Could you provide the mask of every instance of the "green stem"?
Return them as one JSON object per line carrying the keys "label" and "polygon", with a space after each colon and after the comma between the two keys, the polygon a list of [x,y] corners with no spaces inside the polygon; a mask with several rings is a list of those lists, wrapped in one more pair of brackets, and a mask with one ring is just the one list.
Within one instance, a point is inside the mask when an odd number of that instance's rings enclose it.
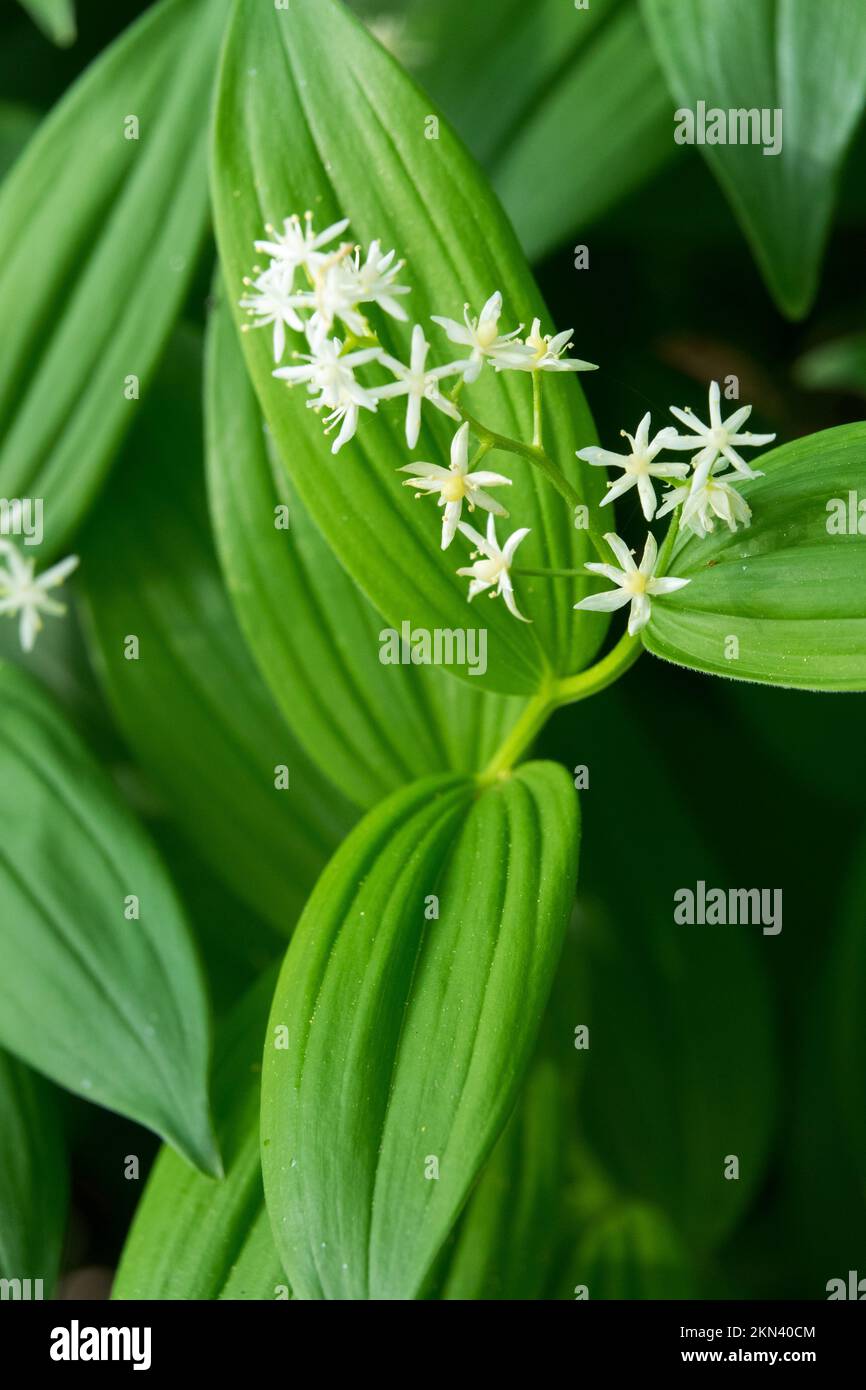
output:
{"label": "green stem", "polygon": [[549,686],[530,699],[514,725],[478,779],[481,785],[485,786],[507,775],[515,764],[531,746],[558,705]]}
{"label": "green stem", "polygon": [[644,649],[638,635],[630,636],[627,631],[606,656],[592,666],[574,676],[560,679],[555,687],[556,707],[577,702],[603,690],[620,678],[637,660]]}
{"label": "green stem", "polygon": [[535,370],[532,375],[533,409],[533,444],[536,448],[543,449],[542,389],[541,373]]}
{"label": "green stem", "polygon": [[681,507],[676,507],[673,512],[668,530],[662,543],[656,568],[656,577],[662,577],[666,574],[668,565],[670,561],[673,549],[678,533]]}
{"label": "green stem", "polygon": [[559,679],[547,685],[530,700],[496,752],[479,777],[480,785],[487,785],[507,775],[533,744],[550,716],[560,707],[580,701],[605,689],[626,673],[641,655],[643,648],[639,636],[630,636],[627,631],[606,656],[589,668],[574,676]]}
{"label": "green stem", "polygon": [[[542,473],[568,503],[572,511],[585,505],[580,495],[541,446],[527,443],[502,435],[490,429],[475,418],[460,403],[456,402],[461,418],[469,424],[476,437],[487,442],[489,447],[511,453],[528,460]],[[607,562],[611,558],[601,536],[590,527],[585,530],[600,559]]]}

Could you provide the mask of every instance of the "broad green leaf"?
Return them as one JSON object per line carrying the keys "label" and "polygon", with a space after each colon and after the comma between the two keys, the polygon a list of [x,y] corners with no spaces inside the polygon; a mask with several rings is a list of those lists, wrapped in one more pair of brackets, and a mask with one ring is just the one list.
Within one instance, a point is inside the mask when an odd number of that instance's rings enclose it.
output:
{"label": "broad green leaf", "polygon": [[533,1066],[515,1112],[484,1169],[463,1216],[441,1295],[444,1300],[536,1300],[543,1297],[560,1220],[559,1205],[562,1193],[564,1133],[565,1128],[564,1091],[555,1063],[543,1058]]}
{"label": "broad green leaf", "polygon": [[645,646],[658,656],[695,669],[739,679],[817,690],[866,690],[866,570],[857,499],[866,496],[866,423],[857,423],[806,436],[761,456],[759,464],[764,476],[738,487],[753,511],[750,527],[732,534],[721,525],[705,539],[681,533],[668,566],[670,574],[691,580],[687,586],[653,605],[652,620],[644,632]]}
{"label": "broad green leaf", "polygon": [[77,33],[74,0],[21,0],[21,4],[28,12],[39,27],[56,45],[64,47],[74,43]]}
{"label": "broad green leaf", "polygon": [[[593,815],[586,818],[578,934],[586,985],[574,1022],[589,1026],[589,1048],[574,1053],[582,1072],[578,1109],[582,1137],[620,1194],[661,1208],[694,1251],[713,1249],[729,1234],[763,1181],[776,1117],[776,1066],[772,1011],[765,973],[779,948],[779,936],[764,936],[760,925],[689,925],[675,921],[678,890],[737,886],[743,882],[741,858],[711,791],[699,804],[703,818],[699,821],[673,774],[697,734],[688,724],[689,699],[666,690],[659,714],[678,733],[669,762],[646,736],[646,697],[611,690],[575,711],[572,735],[591,771]],[[623,825],[647,816],[648,839],[623,839]],[[740,1180],[725,1180],[725,1159],[732,1154],[739,1157]],[[630,786],[640,787],[633,805]]]}
{"label": "broad green leaf", "polygon": [[67,1217],[68,1179],[65,1144],[57,1097],[49,1085],[14,1057],[0,1049],[0,1279],[42,1280],[44,1297],[51,1297],[59,1266]]}
{"label": "broad green leaf", "polygon": [[235,1008],[218,1035],[215,1051],[213,1109],[226,1177],[218,1183],[200,1174],[167,1148],[157,1158],[125,1244],[112,1293],[113,1299],[155,1300],[274,1299],[287,1284],[273,1242],[263,1196],[259,1150],[259,1102],[262,1047],[276,972],[270,970]]}
{"label": "broad green leaf", "polygon": [[491,179],[528,256],[535,260],[558,245],[572,230],[582,231],[607,210],[650,179],[678,152],[671,137],[671,100],[638,10],[629,5],[620,7],[592,43],[586,43],[550,85],[544,89],[489,167]]}
{"label": "broad green leaf", "polygon": [[[340,795],[310,762],[274,706],[249,657],[221,581],[209,534],[203,485],[200,356],[200,338],[190,333],[178,337],[115,475],[83,539],[81,574],[87,598],[88,627],[98,671],[119,725],[141,764],[167,794],[169,811],[217,874],[283,934],[289,931],[321,869],[354,816]],[[277,767],[289,768],[289,789],[276,788]],[[138,659],[126,659],[131,635],[138,638]]]}
{"label": "broad green leaf", "polygon": [[[737,124],[736,143],[702,143],[699,148],[722,187],[749,240],[767,286],[781,309],[791,318],[803,318],[813,302],[836,193],[839,172],[866,100],[866,7],[843,0],[751,0],[642,0],[644,16],[678,108],[691,110],[722,111],[727,140],[730,113],[767,112],[767,131],[748,142]],[[772,155],[773,112],[779,112],[781,148]]]}
{"label": "broad green leaf", "polygon": [[661,1213],[638,1202],[616,1207],[592,1223],[577,1247],[573,1267],[575,1286],[585,1285],[590,1300],[633,1300],[694,1299],[696,1292],[694,1275],[687,1252],[675,1231]]}
{"label": "broad green leaf", "polygon": [[[463,0],[413,0],[397,6],[355,4],[373,33],[421,83],[453,123],[460,136],[486,169],[530,258],[544,254],[575,229],[584,229],[609,207],[655,174],[678,151],[671,138],[671,103],[666,84],[633,0],[593,0],[591,7],[580,10],[566,0],[499,0],[499,4],[466,6]],[[573,158],[563,159],[563,149],[574,151]]]}
{"label": "broad green leaf", "polygon": [[577,66],[580,56],[590,48],[608,21],[623,9],[623,0],[596,0],[583,10],[561,0],[538,0],[530,7],[522,0],[501,0],[496,6],[466,5],[460,0],[408,0],[391,16],[380,17],[383,6],[378,5],[369,12],[368,26],[405,66],[409,68],[447,114],[467,146],[486,168],[491,168],[505,148],[529,125],[546,92]]}
{"label": "broad green leaf", "polygon": [[454,775],[422,780],[392,796],[367,816],[341,847],[315,889],[286,957],[274,999],[263,1065],[262,1150],[265,1193],[277,1244],[295,1294],[301,1298],[402,1299],[421,1298],[464,1202],[516,1099],[556,968],[576,875],[578,832],[576,795],[563,768],[536,762],[479,795],[473,784]]}
{"label": "broad green leaf", "polygon": [[[429,315],[460,315],[467,300],[479,310],[494,289],[502,292],[509,320],[529,324],[536,313],[549,322],[513,234],[480,174],[442,118],[437,139],[427,139],[431,103],[336,0],[304,0],[285,11],[238,0],[228,34],[221,75],[213,156],[214,201],[218,240],[228,297],[235,307],[264,225],[312,207],[321,226],[342,215],[351,216],[353,235],[364,244],[377,237],[407,257],[411,316],[428,330],[438,363],[451,360],[451,348]],[[466,581],[455,573],[470,553],[463,537],[441,552],[439,514],[432,503],[413,500],[396,470],[409,460],[401,405],[393,401],[361,421],[356,438],[334,459],[303,393],[274,378],[270,332],[250,332],[243,338],[247,365],[279,452],[311,517],[347,571],[392,627],[405,621],[428,631],[487,628],[488,670],[477,685],[510,693],[533,693],[556,673],[576,670],[590,660],[602,637],[605,623],[583,622],[572,606],[586,588],[583,578],[559,582],[521,578],[516,587],[532,623],[519,623],[499,601],[468,605]],[[507,495],[511,519],[500,526],[531,528],[520,552],[522,565],[576,568],[589,556],[586,532],[575,527],[571,508],[532,464],[496,451],[489,466],[514,478]],[[547,448],[589,508],[599,501],[601,483],[573,455],[594,433],[578,383],[551,375],[545,382]],[[527,373],[487,371],[463,396],[472,413],[501,434],[531,440],[531,390]],[[454,422],[429,411],[416,453],[423,460],[447,459]],[[411,326],[389,320],[378,325],[388,350],[406,360]]]}
{"label": "broad green leaf", "polygon": [[[282,469],[272,463],[256,397],[249,384],[231,316],[223,304],[211,316],[208,337],[208,481],[217,545],[238,618],[276,702],[316,764],[357,803],[367,806],[414,778],[440,770],[476,771],[482,769],[520,710],[521,702],[478,691],[432,667],[382,664],[384,624],[332,556]],[[275,513],[288,506],[290,531],[275,528]]]}
{"label": "broad green leaf", "polygon": [[854,333],[844,337],[820,344],[803,355],[795,365],[794,374],[799,385],[808,390],[831,390],[851,392],[860,396],[866,395],[866,333]]}
{"label": "broad green leaf", "polygon": [[215,1171],[220,1164],[210,1125],[207,1089],[209,1022],[201,975],[181,906],[152,846],[87,751],[50,701],[24,672],[4,664],[0,668],[0,816],[4,825],[0,868],[0,1044],[65,1088],[152,1128],[204,1170]]}
{"label": "broad green leaf", "polygon": [[205,146],[211,83],[226,10],[225,0],[163,0],[108,49],[76,83],[47,118],[0,189],[0,313],[5,326],[0,345],[0,497],[41,497],[45,512],[44,559],[60,551],[88,507],[123,436],[139,412],[133,392],[145,390],[184,297],[208,221]]}

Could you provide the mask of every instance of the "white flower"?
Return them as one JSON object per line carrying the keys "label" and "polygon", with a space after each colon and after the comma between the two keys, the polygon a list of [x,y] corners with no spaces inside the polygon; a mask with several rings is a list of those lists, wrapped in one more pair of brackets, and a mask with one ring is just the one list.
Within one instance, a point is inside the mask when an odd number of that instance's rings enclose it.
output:
{"label": "white flower", "polygon": [[381,357],[381,349],[377,347],[358,350],[343,354],[341,339],[323,339],[311,344],[312,353],[299,355],[307,365],[279,368],[272,372],[274,376],[285,380],[291,386],[306,382],[308,392],[316,398],[307,403],[314,409],[327,408],[330,413],[326,418],[326,433],[340,423],[342,427],[332,447],[334,455],[355,434],[360,408],[376,412],[377,402],[371,391],[361,386],[355,379],[355,369]]}
{"label": "white flower", "polygon": [[37,577],[34,573],[35,562],[33,558],[23,558],[14,544],[0,539],[0,558],[5,559],[7,569],[0,569],[0,614],[12,616],[20,613],[19,635],[21,646],[26,653],[32,650],[37,636],[43,625],[41,613],[62,616],[66,611],[66,606],[48,596],[47,590],[60,586],[79,564],[79,556],[71,556],[56,564]]}
{"label": "white flower", "polygon": [[407,321],[409,317],[397,298],[411,292],[411,287],[398,285],[393,282],[405,265],[405,261],[394,262],[395,249],[383,256],[379,240],[375,240],[370,244],[365,263],[360,263],[360,248],[356,249],[354,260],[347,264],[345,273],[347,285],[351,287],[357,303],[375,303],[385,312],[398,320]]}
{"label": "white flower", "polygon": [[471,566],[458,569],[457,574],[471,578],[468,595],[470,603],[479,593],[493,588],[492,596],[501,595],[513,616],[524,622],[531,622],[517,610],[510,573],[510,569],[516,549],[529,532],[529,528],[521,528],[512,534],[501,549],[497,543],[494,518],[491,514],[488,519],[487,535],[485,539],[467,523],[459,522],[459,530],[477,547],[473,554],[478,556]]}
{"label": "white flower", "polygon": [[749,527],[752,513],[746,501],[731,485],[729,479],[737,476],[735,470],[722,476],[713,476],[713,461],[707,457],[697,468],[688,485],[670,490],[656,516],[661,517],[683,504],[680,524],[702,538],[715,529],[715,518],[720,518],[734,533],[739,523]]}
{"label": "white flower", "polygon": [[443,378],[462,372],[462,362],[426,370],[426,361],[429,347],[420,324],[413,328],[410,362],[408,366],[384,352],[379,360],[398,379],[394,382],[371,389],[377,400],[394,398],[403,395],[407,395],[406,438],[410,450],[416,447],[420,432],[422,403],[425,399],[452,419],[459,420],[460,415],[454,404],[441,394],[438,384]]}
{"label": "white flower", "polygon": [[657,559],[657,544],[652,534],[648,534],[640,566],[635,565],[631,552],[624,541],[614,533],[606,533],[604,538],[621,564],[622,570],[608,564],[588,563],[584,567],[592,573],[603,575],[618,587],[614,590],[590,596],[574,605],[576,609],[610,612],[631,603],[628,627],[629,635],[633,635],[649,622],[651,614],[651,597],[667,594],[684,587],[691,580],[671,577],[655,578],[654,571]]}
{"label": "white flower", "polygon": [[671,413],[691,430],[693,434],[685,436],[675,435],[668,441],[667,448],[679,450],[699,450],[692,462],[696,468],[707,459],[714,464],[721,453],[742,477],[753,478],[762,475],[753,471],[733,446],[737,445],[755,447],[771,443],[776,439],[776,434],[758,435],[738,432],[751,414],[752,406],[744,406],[733,413],[726,421],[722,421],[720,410],[720,387],[714,380],[709,387],[709,406],[710,422],[708,426],[697,420],[692,411],[670,407]]}
{"label": "white flower", "polygon": [[403,485],[418,489],[415,495],[439,493],[438,505],[444,506],[441,548],[446,549],[454,538],[465,499],[471,512],[477,506],[497,516],[508,516],[506,509],[482,489],[491,487],[511,484],[511,479],[493,472],[481,471],[468,473],[468,451],[470,427],[465,422],[454,436],[451,447],[451,464],[449,469],[432,463],[420,462],[403,466],[400,470],[412,475]]}
{"label": "white flower", "polygon": [[648,412],[640,422],[634,437],[622,431],[632,447],[629,455],[619,455],[594,446],[577,451],[577,457],[594,466],[616,467],[623,469],[623,476],[617,481],[609,484],[609,489],[600,505],[606,505],[637,485],[644,517],[651,521],[656,512],[656,497],[652,481],[652,477],[687,477],[690,465],[675,463],[653,462],[660,450],[669,446],[676,433],[671,427],[661,431],[650,441],[649,434],[651,416]]}
{"label": "white flower", "polygon": [[290,272],[289,287],[290,289],[295,270],[304,267],[312,280],[316,267],[322,259],[321,250],[349,226],[349,219],[343,219],[329,226],[319,233],[314,233],[312,212],[307,211],[303,224],[296,213],[284,220],[282,235],[269,224],[265,228],[271,239],[254,242],[256,250],[266,252]]}
{"label": "white flower", "polygon": [[258,319],[255,324],[243,325],[243,329],[264,327],[273,324],[273,352],[275,362],[280,363],[285,350],[285,330],[287,326],[294,331],[303,331],[305,325],[298,312],[298,308],[309,307],[310,295],[292,294],[289,287],[291,278],[279,263],[272,263],[267,270],[260,272],[254,281],[245,276],[243,283],[255,292],[240,299],[239,304],[250,315]]}
{"label": "white flower", "polygon": [[563,354],[571,348],[574,330],[570,329],[553,336],[540,334],[540,318],[534,318],[531,331],[524,343],[533,353],[525,362],[520,364],[520,369],[530,371],[552,371],[556,372],[588,370],[597,370],[597,365],[580,359],[563,357]]}
{"label": "white flower", "polygon": [[356,288],[353,278],[348,272],[347,257],[351,248],[346,246],[328,257],[322,257],[313,274],[313,287],[310,298],[315,310],[306,328],[308,341],[313,344],[319,340],[330,335],[336,319],[340,319],[352,334],[358,337],[367,336],[369,329],[366,319],[359,309]]}
{"label": "white flower", "polygon": [[498,322],[502,312],[502,296],[497,291],[487,301],[477,319],[470,316],[468,304],[464,306],[464,325],[447,317],[433,315],[431,319],[444,329],[450,341],[471,348],[471,353],[464,369],[466,383],[471,384],[479,376],[485,360],[490,360],[498,368],[525,368],[533,349],[516,340],[523,329],[523,324],[507,335],[499,335]]}

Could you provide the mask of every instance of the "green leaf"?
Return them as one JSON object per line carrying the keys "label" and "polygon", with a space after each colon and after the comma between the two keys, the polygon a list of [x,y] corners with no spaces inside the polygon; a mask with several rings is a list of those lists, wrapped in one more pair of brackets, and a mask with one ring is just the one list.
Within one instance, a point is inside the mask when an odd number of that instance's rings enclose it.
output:
{"label": "green leaf", "polygon": [[696,112],[699,100],[710,110],[770,112],[781,111],[781,152],[766,156],[761,143],[702,144],[699,148],[726,195],[749,241],[765,281],[781,310],[791,318],[803,318],[814,300],[841,167],[866,99],[866,8],[841,0],[824,0],[818,7],[810,0],[732,0],[721,6],[714,0],[642,0],[644,15],[677,106]]}
{"label": "green leaf", "polygon": [[795,379],[800,386],[809,390],[832,390],[849,392],[866,397],[866,333],[854,333],[847,336],[818,345],[799,358],[794,369]]}
{"label": "green leaf", "polygon": [[[414,665],[382,665],[383,623],[334,558],[282,470],[272,462],[256,397],[248,380],[230,314],[223,303],[211,316],[208,335],[208,483],[220,557],[241,626],[276,702],[318,766],[356,802],[367,807],[406,782],[438,770],[476,771],[484,767],[523,702],[476,691],[436,669]],[[289,508],[290,531],[275,528],[275,511],[282,506]]]}
{"label": "green leaf", "polygon": [[472,1301],[483,1300],[533,1301],[543,1297],[558,1228],[562,1180],[565,1120],[563,1087],[554,1062],[544,1057],[532,1067],[517,1108],[478,1181],[463,1216],[441,1295],[444,1300]]}
{"label": "green leaf", "polygon": [[[0,344],[0,496],[43,498],[45,510],[44,559],[60,551],[88,507],[123,436],[137,415],[133,378],[145,389],[184,297],[208,221],[204,144],[213,71],[225,15],[225,0],[163,0],[105,52],[60,101],[38,131],[0,190],[0,315],[5,325]],[[124,138],[128,116],[139,120],[138,139]]]}
{"label": "green leaf", "polygon": [[67,1218],[68,1178],[64,1136],[55,1093],[44,1081],[15,1058],[0,1049],[0,1278],[44,1281],[44,1297],[51,1297],[58,1272]]}
{"label": "green leaf", "polygon": [[[495,288],[502,292],[508,318],[528,324],[536,313],[548,319],[512,232],[478,171],[442,119],[437,140],[424,138],[431,103],[336,0],[294,5],[286,11],[238,0],[225,49],[215,127],[213,172],[216,225],[228,296],[235,305],[255,256],[252,244],[265,225],[313,207],[320,226],[341,215],[351,216],[353,235],[363,242],[378,238],[408,257],[412,317],[428,329],[440,363],[452,348],[428,316],[460,314],[466,300],[479,309]],[[274,379],[270,332],[251,332],[243,339],[248,367],[275,442],[310,516],[347,571],[393,628],[406,620],[427,631],[487,627],[489,669],[477,684],[510,693],[533,693],[556,673],[576,670],[592,658],[606,627],[571,611],[586,585],[583,578],[558,583],[521,579],[516,588],[534,622],[519,624],[498,601],[468,606],[466,580],[455,573],[468,557],[468,544],[461,536],[445,554],[439,548],[439,515],[434,505],[412,500],[396,471],[409,458],[399,403],[365,415],[356,437],[334,460],[303,394]],[[571,508],[533,464],[496,452],[490,465],[514,478],[507,498],[513,526],[532,530],[521,548],[521,565],[577,568],[588,556],[588,536],[574,526]],[[551,376],[545,383],[547,448],[588,506],[598,503],[602,484],[573,455],[594,433],[578,383]],[[488,371],[464,396],[474,415],[495,430],[527,442],[532,438],[530,384],[527,373]],[[417,450],[421,459],[446,459],[454,422],[429,411]],[[387,321],[380,330],[387,349],[406,360],[410,326]]]}
{"label": "green leaf", "polygon": [[[0,870],[0,1044],[65,1088],[153,1129],[206,1171],[219,1170],[206,1097],[210,1026],[201,975],[180,904],[152,846],[51,701],[22,671],[3,664],[0,670],[0,813],[4,826]],[[127,919],[128,898],[138,898],[140,919]]]}
{"label": "green leaf", "polygon": [[23,7],[32,17],[35,22],[51,41],[62,48],[74,43],[77,36],[75,9],[73,0],[20,0]]}
{"label": "green leaf", "polygon": [[509,1113],[524,1074],[556,968],[576,875],[578,832],[576,795],[563,768],[536,762],[478,796],[472,784],[453,775],[423,780],[395,794],[365,818],[342,846],[317,885],[289,949],[274,998],[263,1068],[262,1147],[265,1194],[278,1247],[294,1291],[300,1298],[411,1299],[422,1296],[456,1218]]}
{"label": "green leaf", "polygon": [[643,1204],[628,1203],[612,1209],[591,1225],[578,1245],[573,1266],[575,1285],[586,1285],[590,1300],[635,1300],[692,1299],[696,1297],[695,1281],[688,1255],[675,1231],[662,1214]]}
{"label": "green leaf", "polygon": [[[88,627],[98,671],[119,725],[141,763],[167,795],[168,809],[215,872],[283,934],[289,931],[321,869],[355,814],[309,761],[262,684],[233,616],[212,550],[203,491],[200,393],[201,339],[190,332],[178,337],[115,475],[83,539],[81,575],[86,588]],[[289,768],[289,789],[275,787],[275,768]],[[126,660],[127,637],[138,637],[138,660]]]}
{"label": "green leaf", "polygon": [[[530,259],[538,259],[561,243],[574,229],[584,230],[605,211],[657,174],[678,152],[671,135],[671,103],[667,88],[638,10],[630,5],[620,8],[593,40],[582,45],[568,66],[543,90],[490,165],[491,179]],[[563,149],[578,140],[579,155],[563,164]]]}
{"label": "green leaf", "polygon": [[[367,23],[399,60],[416,59],[410,64],[419,81],[448,115],[467,146],[485,167],[490,168],[505,148],[533,118],[536,109],[560,78],[572,72],[610,18],[621,12],[622,0],[594,0],[587,10],[559,0],[538,0],[529,8],[523,0],[501,0],[496,6],[466,5],[460,0],[408,0],[394,19],[381,21],[375,11]],[[460,43],[453,42],[458,31]]]}
{"label": "green leaf", "polygon": [[226,1177],[218,1183],[199,1174],[171,1150],[163,1149],[156,1160],[124,1247],[112,1293],[117,1300],[171,1300],[274,1299],[286,1280],[277,1256],[264,1203],[259,1152],[259,1103],[262,1048],[276,971],[269,971],[236,1007],[219,1032],[215,1051],[213,1108]]}
{"label": "green leaf", "polygon": [[721,526],[704,539],[680,533],[667,572],[692,581],[674,594],[653,603],[652,620],[643,633],[646,647],[660,657],[695,669],[727,677],[816,690],[866,690],[866,568],[863,563],[863,536],[850,528],[851,496],[866,497],[866,422],[833,428],[792,442],[761,456],[759,463],[764,476],[737,486],[754,512],[750,527],[733,534]]}
{"label": "green leaf", "polygon": [[[713,1250],[733,1229],[764,1179],[776,1118],[777,1079],[772,1007],[762,957],[775,961],[780,939],[762,935],[761,926],[681,924],[675,920],[676,893],[703,880],[708,888],[738,885],[736,847],[725,857],[726,837],[705,834],[673,772],[697,733],[688,725],[689,698],[666,690],[657,715],[682,734],[669,761],[645,735],[646,692],[633,697],[614,689],[584,705],[572,733],[590,753],[594,814],[586,819],[578,925],[586,992],[574,1022],[588,1024],[590,1046],[573,1054],[583,1073],[578,1108],[581,1135],[621,1195],[659,1207],[694,1251]],[[641,800],[655,827],[650,848],[635,845],[627,873],[622,826],[633,812],[621,789],[639,783]],[[728,1154],[740,1157],[740,1180],[725,1180],[723,1168]],[[718,799],[709,794],[699,804],[705,816]]]}

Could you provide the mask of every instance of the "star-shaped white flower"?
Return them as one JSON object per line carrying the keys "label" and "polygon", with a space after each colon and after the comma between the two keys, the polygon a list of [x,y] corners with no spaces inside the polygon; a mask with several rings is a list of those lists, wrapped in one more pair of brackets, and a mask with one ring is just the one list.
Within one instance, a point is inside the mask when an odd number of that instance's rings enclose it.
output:
{"label": "star-shaped white flower", "polygon": [[299,354],[305,365],[277,368],[272,375],[286,381],[291,386],[306,382],[308,392],[316,398],[307,403],[313,409],[327,408],[330,413],[326,418],[326,434],[339,423],[342,427],[332,447],[334,454],[355,435],[361,407],[375,413],[377,406],[375,395],[356,381],[355,369],[380,358],[382,350],[376,346],[343,354],[343,344],[339,338],[327,339],[323,338],[312,343],[310,354]]}
{"label": "star-shaped white flower", "polygon": [[454,363],[427,370],[426,363],[430,345],[425,339],[421,325],[414,325],[412,337],[410,361],[408,366],[386,353],[382,354],[380,361],[398,379],[391,383],[371,389],[378,401],[407,395],[406,438],[410,450],[416,447],[420,432],[422,403],[425,399],[452,419],[459,420],[460,415],[454,404],[440,393],[439,381],[462,372],[462,363]]}
{"label": "star-shaped white flower", "polygon": [[742,406],[725,421],[721,419],[719,383],[712,381],[709,390],[709,404],[710,424],[706,425],[697,419],[691,410],[670,407],[670,412],[693,433],[683,436],[675,434],[667,443],[667,447],[676,450],[699,450],[692,462],[696,468],[707,459],[713,464],[722,454],[742,477],[753,478],[762,475],[752,470],[734,446],[757,447],[771,443],[776,439],[776,434],[760,435],[740,432],[741,427],[751,415],[752,406]]}
{"label": "star-shaped white flower", "polygon": [[330,336],[336,320],[340,319],[349,331],[357,337],[365,337],[369,332],[368,322],[358,306],[357,288],[350,272],[348,259],[351,248],[347,245],[330,255],[321,258],[313,272],[313,286],[309,297],[314,310],[307,326],[307,337],[312,342]]}
{"label": "star-shaped white flower", "polygon": [[512,615],[524,623],[533,621],[524,617],[517,609],[510,572],[510,568],[517,548],[529,532],[529,528],[521,528],[511,534],[502,549],[497,542],[494,517],[491,513],[488,519],[486,539],[465,522],[459,522],[459,530],[476,546],[473,555],[478,557],[471,566],[458,569],[457,574],[471,578],[467,600],[471,602],[480,592],[492,590],[491,597],[501,595]]}
{"label": "star-shaped white flower", "polygon": [[79,556],[69,556],[36,577],[34,559],[23,557],[13,543],[0,539],[0,559],[6,567],[0,569],[0,614],[11,616],[20,615],[19,638],[23,651],[32,651],[37,635],[43,626],[42,613],[61,616],[66,612],[66,606],[49,596],[47,591],[60,586],[79,564]]}
{"label": "star-shaped white flower", "polygon": [[444,329],[450,341],[471,349],[464,369],[465,382],[469,385],[477,379],[486,360],[490,361],[498,368],[525,368],[533,349],[518,341],[523,325],[505,335],[500,335],[498,325],[502,310],[502,295],[497,291],[487,301],[477,319],[470,315],[470,305],[464,305],[464,324],[449,318],[433,315],[431,319]]}
{"label": "star-shaped white flower", "polygon": [[531,351],[532,356],[519,366],[521,370],[563,372],[589,370],[597,370],[597,365],[583,360],[563,356],[571,349],[574,329],[565,330],[555,335],[542,335],[540,318],[535,318],[529,335],[525,340],[525,344]]}
{"label": "star-shaped white flower", "polygon": [[648,412],[639,423],[635,436],[621,432],[631,445],[631,453],[622,456],[594,446],[577,451],[577,457],[594,466],[616,467],[623,470],[622,478],[615,482],[609,482],[608,491],[600,505],[606,505],[622,495],[633,487],[637,486],[644,518],[652,521],[656,510],[656,499],[652,477],[687,477],[690,465],[676,463],[654,462],[658,453],[669,445],[676,432],[670,427],[662,430],[650,441],[649,434],[651,416]]}
{"label": "star-shaped white flower", "polygon": [[279,363],[284,355],[286,338],[285,333],[286,327],[299,332],[305,329],[298,309],[310,307],[311,299],[310,294],[293,294],[289,288],[291,277],[280,263],[272,262],[267,270],[259,272],[255,280],[245,277],[243,283],[253,292],[240,299],[239,304],[249,315],[257,320],[254,324],[243,325],[244,330],[273,325],[273,353],[275,362]]}
{"label": "star-shaped white flower", "polygon": [[715,518],[722,520],[734,533],[739,523],[748,528],[751,520],[751,509],[745,500],[731,485],[730,480],[737,476],[736,469],[722,476],[713,476],[713,461],[707,457],[697,468],[689,483],[668,492],[657,513],[658,518],[664,516],[682,504],[680,525],[702,538],[715,529]]}
{"label": "star-shaped white flower", "polygon": [[403,485],[417,489],[416,495],[439,493],[438,505],[444,506],[441,547],[444,551],[451,543],[461,517],[464,500],[472,511],[477,506],[496,516],[508,516],[507,510],[483,489],[491,487],[511,484],[512,480],[502,475],[486,471],[468,472],[470,424],[464,423],[454,436],[451,447],[451,466],[447,468],[431,463],[421,462],[405,465],[399,470],[412,475]]}
{"label": "star-shaped white flower", "polygon": [[306,269],[312,279],[316,267],[322,259],[322,250],[349,226],[349,219],[343,219],[316,233],[313,227],[313,215],[308,210],[302,222],[296,213],[284,220],[282,233],[276,232],[273,226],[268,224],[265,229],[271,239],[254,242],[257,251],[266,252],[290,272],[289,289],[295,271],[301,268]]}
{"label": "star-shaped white flower", "polygon": [[592,573],[604,576],[617,586],[615,590],[588,596],[573,606],[577,609],[610,612],[631,604],[628,625],[629,635],[633,635],[649,623],[651,615],[651,598],[676,591],[692,581],[688,579],[670,577],[656,578],[654,572],[657,561],[657,544],[652,534],[648,534],[640,566],[636,565],[631,552],[625,542],[614,533],[606,533],[604,538],[623,568],[597,563],[586,563],[585,568]]}
{"label": "star-shaped white flower", "polygon": [[394,283],[405,264],[404,260],[394,261],[396,253],[394,249],[383,256],[379,239],[371,241],[365,262],[360,261],[360,247],[356,249],[354,260],[347,262],[346,273],[347,285],[351,287],[357,303],[374,303],[390,316],[401,321],[408,321],[408,315],[397,297],[411,293],[411,287],[398,285]]}

